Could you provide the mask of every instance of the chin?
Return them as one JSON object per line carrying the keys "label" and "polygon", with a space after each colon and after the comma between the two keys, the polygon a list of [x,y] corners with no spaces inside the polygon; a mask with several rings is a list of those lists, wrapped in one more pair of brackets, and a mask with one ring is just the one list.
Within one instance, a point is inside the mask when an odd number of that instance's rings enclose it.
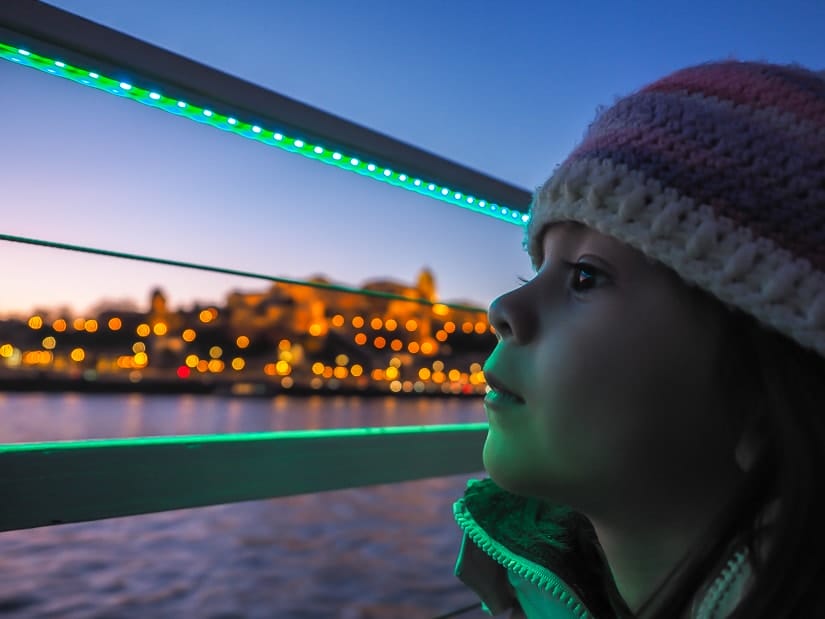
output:
{"label": "chin", "polygon": [[525,467],[524,463],[518,462],[512,458],[502,457],[506,455],[493,449],[488,435],[488,439],[485,443],[483,454],[483,461],[484,469],[497,486],[513,494],[523,496],[536,496],[534,485],[530,483],[528,477],[519,469]]}

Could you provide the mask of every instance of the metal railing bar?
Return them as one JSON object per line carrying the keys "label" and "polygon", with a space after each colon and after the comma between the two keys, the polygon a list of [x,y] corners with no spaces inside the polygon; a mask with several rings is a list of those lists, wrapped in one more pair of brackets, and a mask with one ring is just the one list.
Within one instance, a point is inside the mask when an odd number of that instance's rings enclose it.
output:
{"label": "metal railing bar", "polygon": [[483,470],[482,453],[487,423],[452,425],[281,432],[258,434],[183,436],[0,445],[0,496],[4,497],[0,517],[0,531],[78,522],[188,508],[409,481],[442,476],[476,473]]}
{"label": "metal railing bar", "polygon": [[220,109],[222,114],[230,114],[258,124],[280,127],[310,142],[316,141],[332,149],[339,149],[379,165],[420,177],[460,192],[516,208],[526,209],[532,196],[529,191],[396,139],[125,34],[49,5],[31,0],[6,0],[0,3],[0,40],[23,47],[34,45],[40,50],[64,61],[114,76],[142,76],[145,88],[156,88],[171,97],[177,97],[200,106]]}

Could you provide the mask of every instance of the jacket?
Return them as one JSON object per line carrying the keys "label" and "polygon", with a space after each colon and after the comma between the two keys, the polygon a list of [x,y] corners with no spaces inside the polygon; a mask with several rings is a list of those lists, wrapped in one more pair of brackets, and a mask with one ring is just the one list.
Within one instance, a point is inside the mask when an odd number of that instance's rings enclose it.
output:
{"label": "jacket", "polygon": [[[486,612],[493,616],[510,610],[510,619],[593,619],[632,618],[633,614],[621,598],[594,530],[586,518],[567,508],[512,494],[500,488],[489,478],[482,481],[470,480],[463,497],[454,503],[454,516],[464,535],[455,568],[455,575],[478,595]],[[732,551],[717,573],[699,593],[686,617],[693,619],[721,619],[730,615],[752,583],[752,567],[748,559],[748,550],[743,548]],[[541,534],[529,533],[536,530],[541,520]]]}

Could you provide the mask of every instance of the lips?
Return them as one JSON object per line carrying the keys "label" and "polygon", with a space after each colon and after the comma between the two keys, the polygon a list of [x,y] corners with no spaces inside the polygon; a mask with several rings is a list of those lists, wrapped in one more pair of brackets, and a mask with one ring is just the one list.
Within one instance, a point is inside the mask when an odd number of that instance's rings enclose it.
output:
{"label": "lips", "polygon": [[524,399],[507,386],[502,380],[490,371],[485,370],[484,373],[485,378],[490,391],[494,392],[496,396],[500,398],[512,400],[518,403],[524,403]]}

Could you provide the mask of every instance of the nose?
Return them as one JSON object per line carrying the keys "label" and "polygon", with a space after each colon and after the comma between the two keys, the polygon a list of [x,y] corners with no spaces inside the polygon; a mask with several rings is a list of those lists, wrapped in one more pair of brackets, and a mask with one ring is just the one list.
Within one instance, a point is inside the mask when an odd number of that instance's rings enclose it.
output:
{"label": "nose", "polygon": [[537,325],[536,303],[531,298],[530,283],[512,290],[496,298],[490,305],[488,311],[488,318],[490,323],[495,329],[498,341],[508,341],[518,344],[525,344],[534,336]]}

